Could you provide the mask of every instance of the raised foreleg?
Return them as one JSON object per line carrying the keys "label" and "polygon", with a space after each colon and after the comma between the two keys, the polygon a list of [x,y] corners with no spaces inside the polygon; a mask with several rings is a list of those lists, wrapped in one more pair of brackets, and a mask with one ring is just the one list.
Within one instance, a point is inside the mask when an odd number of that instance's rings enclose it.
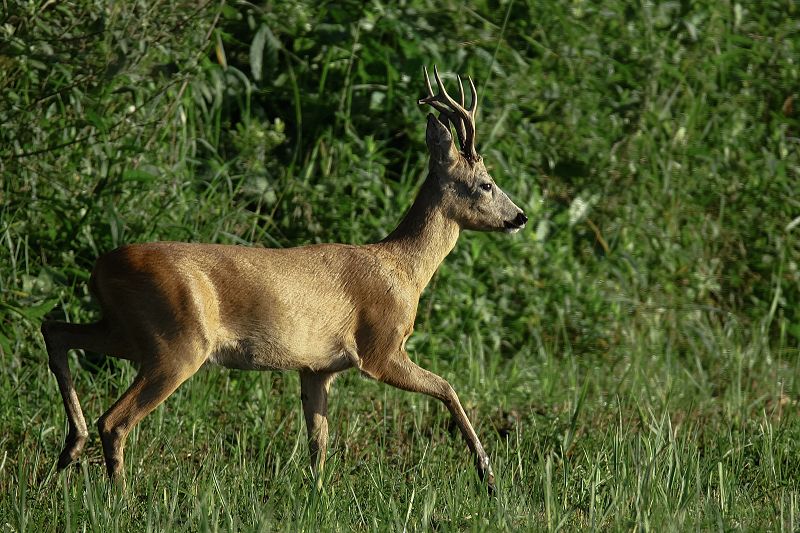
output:
{"label": "raised foreleg", "polygon": [[490,492],[494,492],[494,475],[490,465],[490,460],[468,418],[453,387],[443,378],[431,372],[420,367],[408,358],[407,354],[401,352],[399,357],[391,360],[377,377],[383,382],[404,390],[426,394],[442,401],[449,410],[474,456],[476,466],[480,478],[486,482]]}

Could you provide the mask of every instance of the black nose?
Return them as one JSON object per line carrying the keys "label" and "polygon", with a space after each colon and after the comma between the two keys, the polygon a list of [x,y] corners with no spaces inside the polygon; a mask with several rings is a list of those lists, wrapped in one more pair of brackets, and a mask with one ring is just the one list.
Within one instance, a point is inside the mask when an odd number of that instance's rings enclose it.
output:
{"label": "black nose", "polygon": [[522,228],[526,223],[529,219],[520,211],[513,221],[504,221],[504,227],[509,230]]}

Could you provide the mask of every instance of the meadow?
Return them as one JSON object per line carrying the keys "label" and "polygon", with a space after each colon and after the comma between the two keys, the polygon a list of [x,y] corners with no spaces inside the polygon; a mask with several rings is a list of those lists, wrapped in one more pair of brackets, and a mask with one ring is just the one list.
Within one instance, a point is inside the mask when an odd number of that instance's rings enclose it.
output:
{"label": "meadow", "polygon": [[[158,0],[53,2],[11,0],[0,4],[0,526],[1,531],[310,531],[798,530],[800,524],[800,13],[792,1],[734,2],[544,2],[516,0],[368,2],[271,2]],[[473,76],[481,96],[476,142],[495,180],[531,218],[527,229],[515,235],[464,233],[423,295],[409,348],[411,359],[451,381],[492,460],[499,491],[491,497],[478,479],[463,440],[442,404],[345,372],[334,382],[329,414],[331,437],[323,490],[313,489],[296,374],[202,369],[132,432],[126,447],[127,492],[109,486],[94,422],[128,386],[136,372],[132,365],[88,352],[69,357],[91,436],[82,459],[61,473],[54,468],[67,429],[64,411],[38,328],[45,317],[82,323],[98,318],[86,284],[95,257],[124,243],[169,240],[283,247],[319,242],[374,243],[394,228],[426,175],[422,67],[436,64],[454,89],[456,74]]]}

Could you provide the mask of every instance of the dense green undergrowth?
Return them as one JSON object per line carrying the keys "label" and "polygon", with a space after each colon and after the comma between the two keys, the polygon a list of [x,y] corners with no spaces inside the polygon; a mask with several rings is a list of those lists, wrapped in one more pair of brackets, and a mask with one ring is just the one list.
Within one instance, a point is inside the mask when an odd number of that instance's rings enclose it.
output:
{"label": "dense green undergrowth", "polygon": [[[82,0],[78,2],[4,2],[0,8],[0,392],[0,526],[3,530],[150,529],[418,530],[691,529],[795,530],[800,526],[800,428],[798,383],[800,334],[800,62],[800,14],[792,2],[535,3],[523,2],[275,3]],[[436,64],[449,76],[471,74],[481,94],[477,144],[497,181],[532,218],[528,230],[515,236],[465,233],[423,297],[409,350],[418,362],[453,383],[495,462],[500,495],[490,499],[479,485],[460,437],[440,404],[346,374],[336,380],[331,409],[332,444],[325,489],[317,494],[309,480],[296,376],[204,369],[134,431],[127,446],[128,494],[108,490],[96,437],[80,463],[63,474],[53,468],[67,427],[56,385],[49,373],[38,327],[44,316],[82,322],[97,318],[85,284],[96,256],[123,243],[164,239],[283,247],[315,242],[364,243],[380,239],[396,225],[426,172],[422,66]],[[98,417],[132,380],[135,370],[126,364],[80,354],[71,364],[88,420]]]}

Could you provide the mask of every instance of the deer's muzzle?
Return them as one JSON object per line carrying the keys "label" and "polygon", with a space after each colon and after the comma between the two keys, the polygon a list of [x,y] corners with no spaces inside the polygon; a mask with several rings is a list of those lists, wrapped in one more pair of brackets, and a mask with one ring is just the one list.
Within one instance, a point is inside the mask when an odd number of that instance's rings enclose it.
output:
{"label": "deer's muzzle", "polygon": [[528,220],[527,216],[521,211],[517,215],[512,221],[504,221],[505,231],[510,233],[514,233],[518,231],[524,227]]}

